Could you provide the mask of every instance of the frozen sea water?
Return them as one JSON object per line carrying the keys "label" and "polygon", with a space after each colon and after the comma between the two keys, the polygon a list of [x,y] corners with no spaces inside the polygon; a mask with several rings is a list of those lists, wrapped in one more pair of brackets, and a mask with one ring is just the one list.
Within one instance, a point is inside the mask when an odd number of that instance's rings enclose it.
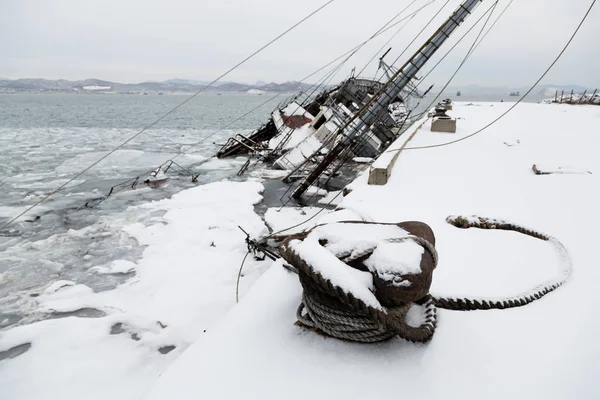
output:
{"label": "frozen sea water", "polygon": [[[105,196],[113,185],[143,174],[153,169],[234,119],[267,100],[270,96],[230,95],[201,95],[174,114],[140,136],[44,203],[0,232],[0,329],[14,324],[25,318],[28,312],[28,299],[36,290],[52,281],[63,279],[86,285],[97,291],[110,289],[132,276],[128,273],[102,274],[97,272],[115,260],[137,260],[144,249],[115,227],[122,223],[142,222],[161,215],[143,214],[127,211],[127,207],[168,197],[186,188],[195,186],[188,177],[182,176],[157,189],[141,189],[119,194],[93,208],[82,207],[87,203],[94,204]],[[0,226],[57,187],[185,98],[181,96],[39,94],[0,94]],[[200,176],[197,185],[227,178],[233,179],[246,158],[202,163],[218,149],[216,145],[235,133],[246,133],[263,122],[277,101],[273,101],[177,159],[178,163]]]}

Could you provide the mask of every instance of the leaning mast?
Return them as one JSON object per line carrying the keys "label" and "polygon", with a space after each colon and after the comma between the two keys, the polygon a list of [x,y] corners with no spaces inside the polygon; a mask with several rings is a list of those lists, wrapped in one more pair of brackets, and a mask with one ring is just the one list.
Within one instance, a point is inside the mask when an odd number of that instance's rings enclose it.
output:
{"label": "leaning mast", "polygon": [[356,139],[368,132],[372,125],[376,122],[379,115],[386,110],[388,104],[393,101],[416,75],[425,64],[436,52],[455,30],[472,12],[482,0],[465,0],[428,40],[422,46],[389,80],[384,86],[362,109],[346,122],[338,131],[338,136],[342,135],[341,139],[328,153],[324,158],[309,174],[300,184],[293,193],[291,197],[300,198],[305,192],[319,177],[325,170],[347,147],[356,142]]}

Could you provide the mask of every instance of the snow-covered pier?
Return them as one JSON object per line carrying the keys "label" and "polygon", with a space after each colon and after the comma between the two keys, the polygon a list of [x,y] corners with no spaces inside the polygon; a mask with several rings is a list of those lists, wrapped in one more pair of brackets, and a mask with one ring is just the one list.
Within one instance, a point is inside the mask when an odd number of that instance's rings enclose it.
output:
{"label": "snow-covered pier", "polygon": [[[549,244],[509,232],[456,229],[444,221],[449,214],[473,214],[506,219],[555,235],[566,245],[574,264],[574,273],[565,286],[528,306],[508,310],[468,312],[440,310],[437,331],[429,344],[415,345],[397,338],[379,345],[359,345],[325,337],[294,324],[301,291],[297,277],[276,263],[258,280],[240,304],[189,348],[152,389],[147,399],[212,397],[305,399],[309,390],[311,398],[363,398],[414,397],[430,399],[596,398],[600,393],[596,380],[600,369],[599,324],[592,317],[599,302],[594,289],[600,278],[595,252],[595,227],[600,221],[596,208],[600,204],[597,124],[600,113],[595,107],[571,107],[564,105],[521,104],[492,127],[459,144],[424,150],[404,150],[394,164],[392,173],[386,185],[368,185],[368,173],[362,174],[352,185],[352,190],[333,213],[315,219],[311,224],[353,217],[382,222],[421,220],[431,225],[435,233],[440,262],[434,274],[432,293],[457,296],[502,297],[518,294],[557,274],[559,261]],[[431,133],[426,122],[406,148],[447,142],[478,130],[508,108],[510,103],[456,104],[452,114],[461,119],[456,134]],[[536,162],[583,168],[594,173],[581,175],[535,175],[530,166]]]}

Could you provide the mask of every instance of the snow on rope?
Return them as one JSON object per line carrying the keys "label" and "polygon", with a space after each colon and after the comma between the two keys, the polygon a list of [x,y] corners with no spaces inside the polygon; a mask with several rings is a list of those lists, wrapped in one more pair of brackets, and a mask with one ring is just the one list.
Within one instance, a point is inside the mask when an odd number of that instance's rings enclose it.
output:
{"label": "snow on rope", "polygon": [[[474,216],[469,217],[449,216],[447,222],[459,228],[470,228],[511,230],[549,242],[557,252],[561,263],[561,270],[558,276],[523,293],[506,298],[493,298],[487,299],[446,297],[429,294],[432,274],[438,260],[433,233],[426,224],[419,222],[406,222],[395,224],[360,222],[343,222],[321,225],[305,232],[293,235],[283,242],[280,247],[281,256],[296,268],[303,288],[302,301],[297,312],[297,318],[300,324],[336,338],[363,343],[379,342],[397,336],[413,342],[426,342],[432,338],[437,322],[436,307],[463,311],[512,308],[526,305],[555,290],[566,282],[572,271],[570,258],[564,246],[552,236],[505,221]],[[411,307],[422,307],[423,322],[420,326],[411,326],[407,321],[406,315]]]}
{"label": "snow on rope", "polygon": [[469,298],[440,297],[432,295],[438,307],[448,309],[465,311],[474,310],[503,309],[522,306],[537,300],[561,286],[567,281],[571,274],[572,270],[572,265],[568,252],[562,243],[554,237],[525,227],[502,220],[486,218],[475,216],[468,217],[454,216],[448,216],[447,222],[459,228],[468,228],[473,227],[483,229],[511,230],[546,241],[552,244],[559,257],[561,269],[557,277],[538,285],[523,293],[505,298],[491,298],[487,299]]}

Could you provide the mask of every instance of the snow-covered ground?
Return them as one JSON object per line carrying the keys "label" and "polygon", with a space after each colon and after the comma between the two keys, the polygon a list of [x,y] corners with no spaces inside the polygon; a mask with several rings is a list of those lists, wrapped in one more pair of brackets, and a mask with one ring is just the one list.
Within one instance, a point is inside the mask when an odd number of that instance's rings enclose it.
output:
{"label": "snow-covered ground", "polygon": [[[596,107],[522,104],[485,132],[458,144],[434,149],[403,151],[395,165],[390,181],[384,186],[368,186],[366,175],[359,177],[339,207],[376,221],[393,222],[418,219],[429,224],[436,234],[440,263],[434,274],[432,292],[443,295],[508,296],[521,292],[557,274],[560,263],[550,244],[512,232],[456,229],[444,221],[449,214],[479,215],[507,219],[556,236],[569,250],[574,266],[574,273],[565,286],[526,307],[507,310],[471,312],[439,311],[438,328],[431,342],[420,346],[396,339],[378,345],[361,345],[331,339],[294,325],[301,289],[296,276],[276,264],[259,279],[242,302],[187,350],[149,392],[147,399],[238,398],[343,398],[350,399],[408,397],[431,399],[597,399],[600,395],[597,377],[600,373],[600,326],[594,316],[600,302],[595,294],[600,271],[597,267],[595,234],[600,218],[597,207],[600,202],[597,128],[600,112]],[[426,123],[409,146],[443,143],[466,135],[487,124],[511,104],[479,104],[469,106],[457,103],[451,115],[459,117],[457,134],[430,133]],[[589,169],[593,174],[535,175],[531,168],[535,162]],[[518,140],[520,144],[509,147],[503,143]],[[323,217],[332,221],[335,212]]]}
{"label": "snow-covered ground", "polygon": [[[426,399],[597,399],[600,393],[596,378],[600,373],[600,327],[594,316],[599,302],[594,290],[600,276],[595,256],[595,232],[598,222],[600,160],[597,156],[599,107],[522,104],[492,127],[467,141],[445,147],[401,152],[386,186],[368,186],[365,173],[351,184],[352,192],[342,199],[337,211],[320,213],[305,226],[337,220],[368,220],[386,222],[422,220],[435,231],[440,262],[434,274],[432,289],[436,294],[494,297],[516,294],[557,275],[559,261],[548,243],[510,232],[457,229],[444,222],[450,214],[479,215],[507,219],[556,236],[569,249],[575,273],[565,286],[526,307],[500,311],[458,312],[439,310],[438,328],[431,342],[420,346],[396,339],[378,345],[359,345],[328,338],[294,325],[301,289],[297,276],[282,268],[279,262],[246,260],[240,288],[241,302],[235,307],[235,282],[246,248],[240,226],[257,238],[268,231],[252,206],[261,199],[262,185],[258,182],[216,182],[183,191],[171,198],[131,208],[117,220],[103,216],[103,232],[116,232],[123,241],[134,240],[146,246],[139,262],[115,261],[96,272],[126,273],[134,268],[135,276],[115,289],[95,294],[89,287],[62,281],[30,294],[31,323],[0,332],[0,357],[27,350],[14,358],[0,360],[0,398],[97,399],[274,398],[376,398],[417,396]],[[457,134],[430,133],[426,123],[407,147],[451,141],[479,129],[509,107],[509,103],[456,104],[452,116],[459,117]],[[265,217],[271,229],[278,230],[312,217],[318,209],[270,209]],[[536,163],[557,168],[584,169],[592,174],[534,175],[532,165]],[[94,235],[91,231],[71,231],[71,235]]]}

